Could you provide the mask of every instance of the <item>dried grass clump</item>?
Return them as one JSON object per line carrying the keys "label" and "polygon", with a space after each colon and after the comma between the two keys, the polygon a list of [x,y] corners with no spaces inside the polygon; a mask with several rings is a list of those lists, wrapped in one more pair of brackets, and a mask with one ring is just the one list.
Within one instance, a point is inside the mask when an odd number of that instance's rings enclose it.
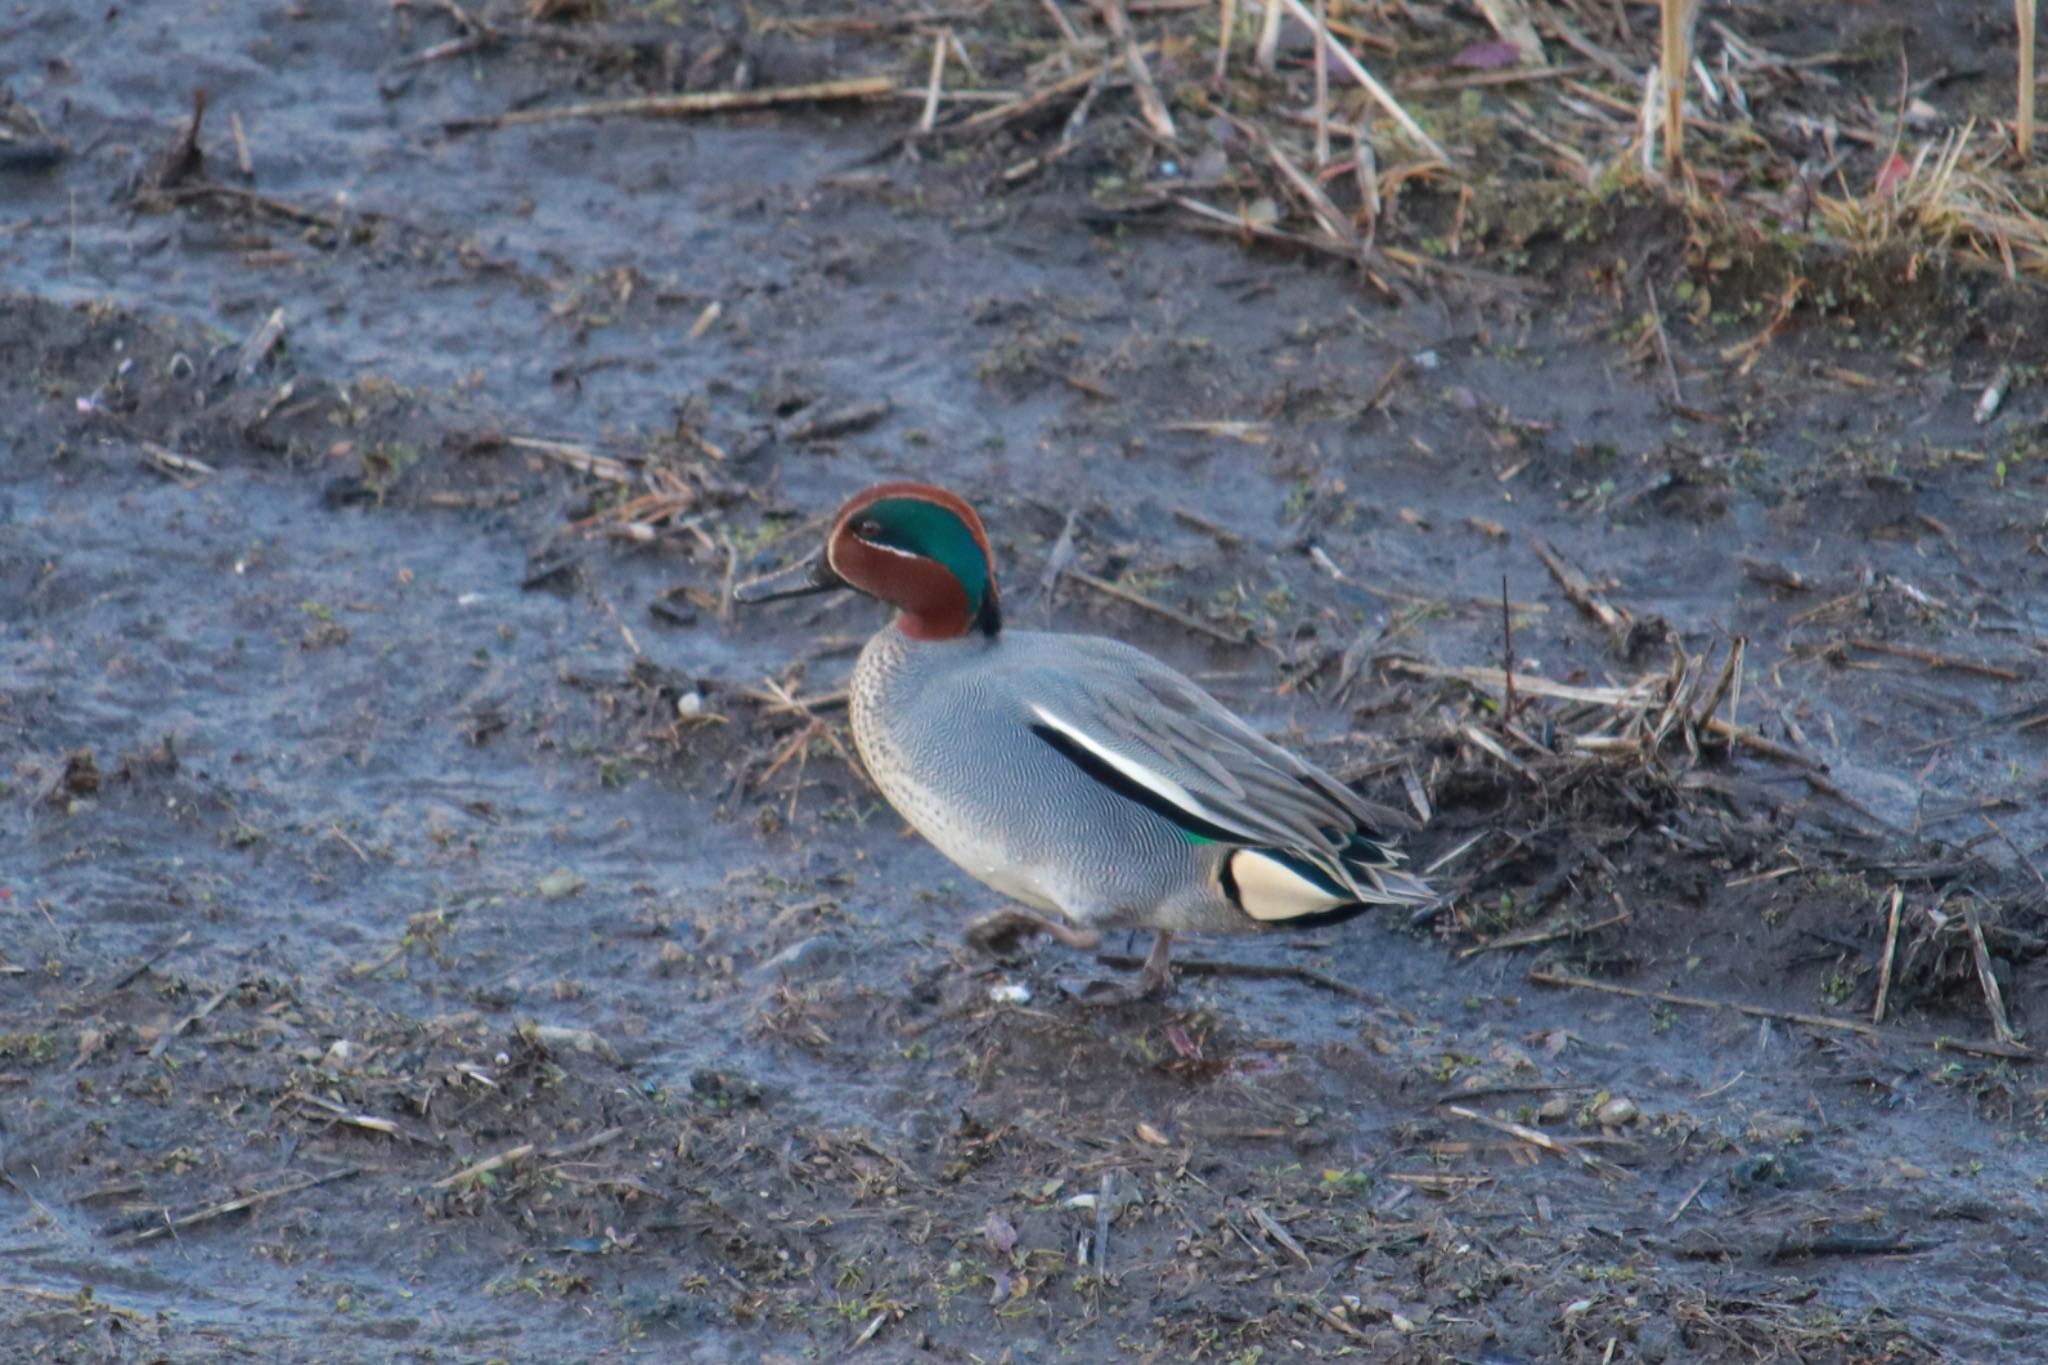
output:
{"label": "dried grass clump", "polygon": [[1982,145],[1974,120],[1938,139],[1921,145],[1910,160],[1893,151],[1868,194],[1815,195],[1816,214],[1829,237],[1865,252],[1907,252],[1917,260],[1923,256],[1952,256],[1972,265],[1996,269],[2015,282],[2024,274],[2048,275],[2048,218],[2023,201],[2012,178],[1998,169],[1999,147]]}
{"label": "dried grass clump", "polygon": [[[1415,676],[1461,680],[1484,694],[1501,717],[1497,734],[1470,722],[1460,726],[1456,737],[1522,778],[1541,784],[1576,766],[1672,771],[1671,758],[1682,751],[1684,768],[1700,761],[1704,749],[1739,743],[1762,748],[1774,757],[1800,756],[1736,723],[1746,642],[1737,636],[1717,665],[1718,648],[1693,657],[1673,638],[1668,667],[1645,673],[1627,685],[1573,684],[1484,666],[1446,666],[1406,660],[1390,661],[1392,669]],[[1539,699],[1559,704],[1534,727],[1523,718],[1524,705]],[[1548,732],[1553,742],[1541,743],[1531,729]]]}
{"label": "dried grass clump", "polygon": [[[1474,264],[1489,249],[1517,249],[1540,228],[1531,205],[1561,197],[1548,225],[1570,229],[1619,187],[1652,185],[1695,215],[1727,224],[1765,226],[1800,250],[1869,250],[1994,268],[2014,280],[2048,274],[2047,204],[2025,178],[2034,143],[2035,0],[2017,0],[2013,119],[1994,123],[1928,102],[1950,99],[1900,59],[1895,103],[1886,59],[1873,63],[1829,12],[1806,15],[1778,52],[1695,0],[1660,0],[1654,8],[1482,0],[1474,6],[1332,0],[1042,1],[1021,11],[929,8],[882,14],[750,16],[752,33],[840,43],[835,78],[766,88],[701,89],[517,109],[449,124],[450,132],[597,118],[683,118],[811,104],[906,104],[890,154],[982,143],[1004,158],[995,183],[1015,187],[1092,148],[1097,211],[1336,257],[1381,296],[1395,300],[1434,276],[1515,293],[1512,279]],[[525,0],[526,24],[467,21],[467,34],[408,60],[414,66],[503,42],[603,44],[612,25],[600,0]],[[1907,132],[1925,139],[1915,153],[1898,152]]]}

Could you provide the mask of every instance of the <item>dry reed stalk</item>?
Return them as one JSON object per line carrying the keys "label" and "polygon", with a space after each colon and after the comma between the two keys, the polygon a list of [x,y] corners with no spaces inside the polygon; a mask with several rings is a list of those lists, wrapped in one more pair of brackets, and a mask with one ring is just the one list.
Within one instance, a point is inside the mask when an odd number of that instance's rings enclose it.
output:
{"label": "dry reed stalk", "polygon": [[1619,926],[1632,918],[1625,907],[1621,913],[1590,923],[1573,922],[1546,926],[1540,925],[1507,933],[1495,938],[1461,949],[1457,955],[1461,961],[1490,952],[1505,951],[1567,939],[1578,938]]}
{"label": "dry reed stalk", "polygon": [[212,475],[217,472],[215,468],[194,457],[183,455],[157,443],[145,440],[139,444],[146,463],[187,487],[197,486],[193,480]]}
{"label": "dry reed stalk", "polygon": [[1635,1178],[1634,1173],[1587,1151],[1575,1144],[1555,1139],[1538,1129],[1511,1121],[1496,1119],[1462,1105],[1448,1104],[1443,1107],[1447,1113],[1488,1128],[1562,1158],[1573,1159],[1591,1169]]}
{"label": "dry reed stalk", "polygon": [[446,125],[451,132],[613,116],[677,117],[788,104],[890,98],[896,93],[896,81],[887,75],[829,80],[795,86],[736,91],[716,91],[616,99],[514,111],[494,116],[453,120]]}
{"label": "dry reed stalk", "polygon": [[1915,660],[1934,670],[1947,669],[2005,682],[2020,682],[2026,675],[2016,669],[1909,645],[1856,636],[1847,638],[1846,644],[1857,649]]}
{"label": "dry reed stalk", "polygon": [[[1742,690],[1742,680],[1746,658],[1746,637],[1737,636],[1735,641],[1731,664],[1732,680],[1728,693],[1725,719],[1731,731],[1740,732],[1739,713]],[[1707,714],[1712,715],[1711,708]]]}
{"label": "dry reed stalk", "polygon": [[1218,44],[1212,78],[1213,82],[1220,87],[1227,77],[1228,60],[1237,18],[1236,0],[1219,0],[1220,7]]}
{"label": "dry reed stalk", "polygon": [[1327,43],[1327,50],[1356,82],[1389,114],[1415,144],[1437,161],[1447,166],[1455,164],[1447,152],[1427,134],[1399,102],[1328,29],[1321,19],[1300,0],[1279,0],[1280,4],[1322,41]]}
{"label": "dry reed stalk", "polygon": [[1136,91],[1141,112],[1149,129],[1162,140],[1173,141],[1177,136],[1175,126],[1150,73],[1143,49],[1133,30],[1123,0],[1098,0],[1098,10],[1105,24],[1122,49],[1126,67]]}
{"label": "dry reed stalk", "polygon": [[948,133],[975,133],[989,130],[1040,112],[1049,106],[1069,97],[1079,96],[1099,80],[1107,80],[1109,63],[1092,70],[1085,70],[1035,91],[1021,99],[979,112],[947,127]]}
{"label": "dry reed stalk", "polygon": [[1501,115],[1504,121],[1547,150],[1556,158],[1553,167],[1585,189],[1594,189],[1598,184],[1600,173],[1580,150],[1565,143],[1545,132],[1533,121],[1507,109]]}
{"label": "dry reed stalk", "polygon": [[245,128],[239,113],[231,112],[229,118],[231,132],[236,152],[237,169],[244,179],[254,179],[255,172]]}
{"label": "dry reed stalk", "polygon": [[1491,757],[1502,766],[1536,787],[1541,788],[1543,784],[1542,779],[1526,764],[1512,756],[1497,740],[1476,726],[1470,724],[1461,727],[1458,733],[1468,742]]}
{"label": "dry reed stalk", "polygon": [[1314,168],[1319,172],[1330,162],[1330,143],[1328,117],[1328,46],[1330,38],[1327,22],[1327,0],[1315,0],[1314,69],[1314,119],[1315,129]]}
{"label": "dry reed stalk", "polygon": [[1636,74],[1622,59],[1607,49],[1593,42],[1572,25],[1557,9],[1551,9],[1546,17],[1550,28],[1565,44],[1581,55],[1604,67],[1612,78],[1623,84],[1632,83]]}
{"label": "dry reed stalk", "polygon": [[1243,120],[1231,120],[1257,142],[1280,175],[1285,186],[1296,195],[1323,231],[1342,247],[1356,247],[1358,239],[1355,226],[1316,181],[1292,162],[1276,141],[1262,127]]}
{"label": "dry reed stalk", "polygon": [[1272,74],[1277,68],[1277,48],[1281,25],[1281,0],[1265,0],[1260,32],[1255,51],[1255,66],[1261,73]]}
{"label": "dry reed stalk", "polygon": [[1239,646],[1248,643],[1248,634],[1232,632],[1124,587],[1076,568],[1071,568],[1066,571],[1068,577],[1102,594],[1162,617],[1194,633],[1201,634],[1228,645]]}
{"label": "dry reed stalk", "polygon": [[1401,87],[1412,94],[1431,94],[1568,80],[1592,73],[1595,68],[1593,63],[1580,63],[1563,67],[1525,68],[1511,68],[1444,77],[1426,77],[1404,80]]}
{"label": "dry reed stalk", "polygon": [[220,1201],[174,1219],[165,1208],[160,1220],[117,1238],[115,1244],[123,1247],[139,1245],[163,1236],[175,1236],[178,1230],[249,1209],[270,1201],[299,1193],[360,1174],[363,1168],[348,1166],[292,1181],[283,1185]]}
{"label": "dry reed stalk", "polygon": [[943,29],[935,36],[922,112],[918,125],[918,133],[928,134],[934,129],[942,90],[942,81],[949,48],[950,30]]}
{"label": "dry reed stalk", "polygon": [[1041,0],[1042,5],[1060,33],[1063,41],[1067,46],[1077,48],[1083,46],[1083,39],[1060,8],[1056,0]]}
{"label": "dry reed stalk", "polygon": [[1723,1001],[1671,992],[1631,987],[1609,981],[1538,969],[1527,973],[1527,979],[1538,984],[1658,1002],[1678,1007],[1711,1010],[1727,1010],[1753,1017],[1854,1034],[1875,1040],[1896,1037],[1901,1041],[1940,1050],[2029,1061],[2038,1060],[2039,1055],[2029,1048],[2002,1040],[1965,1040],[1945,1036],[1923,1037],[1892,1033],[1860,1021],[1779,1009],[1733,1001]]}
{"label": "dry reed stalk", "polygon": [[1771,342],[1776,338],[1789,322],[1792,312],[1808,283],[1803,276],[1794,279],[1781,294],[1771,318],[1759,332],[1744,342],[1736,343],[1721,350],[1720,357],[1724,363],[1738,363],[1738,373],[1746,375],[1755,365]]}
{"label": "dry reed stalk", "polygon": [[1746,658],[1746,637],[1734,636],[1724,668],[1695,711],[1700,718],[1714,717],[1721,709],[1724,701],[1728,702],[1728,721],[1733,725],[1740,688],[1740,677]]}
{"label": "dry reed stalk", "polygon": [[1607,602],[1584,574],[1566,561],[1554,548],[1541,541],[1532,543],[1532,549],[1570,601],[1617,639],[1624,637],[1632,624],[1632,616]]}
{"label": "dry reed stalk", "polygon": [[2018,153],[2022,163],[2030,159],[2034,132],[2036,95],[2035,84],[2036,0],[2015,0],[2018,29],[2019,53],[2016,141]]}
{"label": "dry reed stalk", "polygon": [[1683,159],[1684,93],[1689,60],[1691,21],[1695,0],[1661,0],[1660,9],[1662,19],[1660,73],[1664,97],[1665,172],[1668,179],[1676,179],[1680,173]]}
{"label": "dry reed stalk", "polygon": [[1883,1024],[1893,975],[1902,901],[1902,889],[1896,884],[1891,887],[1887,930],[1878,986],[1872,1016],[1872,1024]]}
{"label": "dry reed stalk", "polygon": [[508,1166],[514,1165],[535,1153],[538,1144],[523,1143],[473,1163],[452,1174],[431,1183],[431,1189],[446,1189],[470,1181],[478,1180]]}
{"label": "dry reed stalk", "polygon": [[505,444],[513,448],[528,450],[555,460],[576,471],[616,484],[634,483],[634,475],[630,466],[622,460],[600,454],[584,446],[573,443],[537,437],[512,436],[505,438]]}
{"label": "dry reed stalk", "polygon": [[1672,356],[1659,302],[1652,282],[1646,279],[1645,287],[1656,348],[1670,391],[1672,405],[1683,409],[1686,405]]}
{"label": "dry reed stalk", "polygon": [[[1513,687],[1522,697],[1541,697],[1599,707],[1642,709],[1654,704],[1661,675],[1647,675],[1629,687],[1601,686],[1561,683],[1540,675],[1516,673]],[[1500,669],[1488,666],[1448,666],[1403,659],[1389,659],[1386,665],[1393,671],[1426,678],[1455,678],[1505,694],[1505,676]]]}
{"label": "dry reed stalk", "polygon": [[1640,154],[1642,173],[1645,179],[1653,178],[1655,171],[1655,137],[1659,113],[1660,74],[1658,67],[1652,66],[1644,71],[1642,78],[1642,93],[1636,116],[1637,127],[1634,145]]}
{"label": "dry reed stalk", "polygon": [[[1370,143],[1365,125],[1362,121],[1350,131],[1354,142],[1355,178],[1360,197],[1360,215],[1363,220],[1363,241],[1369,247],[1375,239],[1381,215],[1381,204],[1375,151]],[[1384,393],[1378,393],[1368,405],[1368,410],[1378,404]]]}
{"label": "dry reed stalk", "polygon": [[1973,905],[1965,903],[1964,917],[1972,951],[1973,962],[1997,1039],[2002,1043],[2017,1044],[2018,1037],[2011,1024],[1991,962],[1980,919]]}
{"label": "dry reed stalk", "polygon": [[[1326,235],[1290,231],[1253,219],[1245,211],[1231,212],[1188,196],[1171,196],[1171,202],[1194,216],[1193,226],[1200,230],[1226,234],[1244,241],[1259,240],[1341,257],[1352,264],[1359,264],[1357,252],[1342,243],[1333,241]],[[1391,292],[1370,271],[1366,271],[1366,278],[1384,293]]]}

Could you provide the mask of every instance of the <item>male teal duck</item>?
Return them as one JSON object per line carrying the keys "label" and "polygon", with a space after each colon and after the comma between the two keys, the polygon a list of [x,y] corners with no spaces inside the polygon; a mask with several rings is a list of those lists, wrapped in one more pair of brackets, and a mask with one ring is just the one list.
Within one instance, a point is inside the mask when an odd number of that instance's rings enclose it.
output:
{"label": "male teal duck", "polygon": [[1157,933],[1134,995],[1158,994],[1171,986],[1170,941],[1174,933],[1251,931],[1343,919],[1375,905],[1424,905],[1436,899],[1426,883],[1404,871],[1387,834],[1404,820],[1364,800],[1330,774],[1269,741],[1187,677],[1129,644],[1094,636],[1003,629],[993,554],[982,521],[963,498],[932,485],[902,481],[869,488],[842,506],[821,549],[803,561],[736,589],[735,601],[753,603],[848,588],[892,604],[898,612],[860,654],[850,686],[852,734],[873,780],[897,811],[948,858],[999,893],[1054,919],[1028,916],[1029,927],[1091,951],[1104,929],[1145,928]]}

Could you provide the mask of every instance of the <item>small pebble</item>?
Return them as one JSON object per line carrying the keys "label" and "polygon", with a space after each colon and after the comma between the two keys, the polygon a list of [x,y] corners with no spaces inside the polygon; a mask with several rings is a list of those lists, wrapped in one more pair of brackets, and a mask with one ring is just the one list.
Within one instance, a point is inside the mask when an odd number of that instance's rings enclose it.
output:
{"label": "small pebble", "polygon": [[1610,1127],[1622,1127],[1632,1122],[1641,1114],[1638,1106],[1633,1100],[1618,1097],[1607,1100],[1596,1109],[1594,1117],[1599,1124]]}

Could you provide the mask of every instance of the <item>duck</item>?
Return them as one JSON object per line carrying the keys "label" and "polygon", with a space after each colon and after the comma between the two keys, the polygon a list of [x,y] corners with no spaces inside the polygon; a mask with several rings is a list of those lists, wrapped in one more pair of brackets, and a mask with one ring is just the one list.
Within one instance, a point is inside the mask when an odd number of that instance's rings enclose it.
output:
{"label": "duck", "polygon": [[1132,1000],[1172,990],[1171,945],[1176,934],[1257,932],[1332,923],[1380,906],[1426,906],[1437,899],[1427,882],[1406,871],[1393,835],[1413,823],[1359,795],[1334,775],[1273,742],[1181,672],[1129,643],[1094,635],[1006,628],[990,537],[974,508],[957,493],[921,482],[886,482],[863,490],[840,506],[816,552],[733,589],[741,606],[851,589],[892,606],[893,616],[862,648],[849,684],[851,730],[862,762],[883,796],[914,829],[957,866],[1023,909],[997,912],[1005,937],[1033,931],[1092,953],[1109,930],[1150,930],[1154,937],[1135,984],[1105,991]]}

